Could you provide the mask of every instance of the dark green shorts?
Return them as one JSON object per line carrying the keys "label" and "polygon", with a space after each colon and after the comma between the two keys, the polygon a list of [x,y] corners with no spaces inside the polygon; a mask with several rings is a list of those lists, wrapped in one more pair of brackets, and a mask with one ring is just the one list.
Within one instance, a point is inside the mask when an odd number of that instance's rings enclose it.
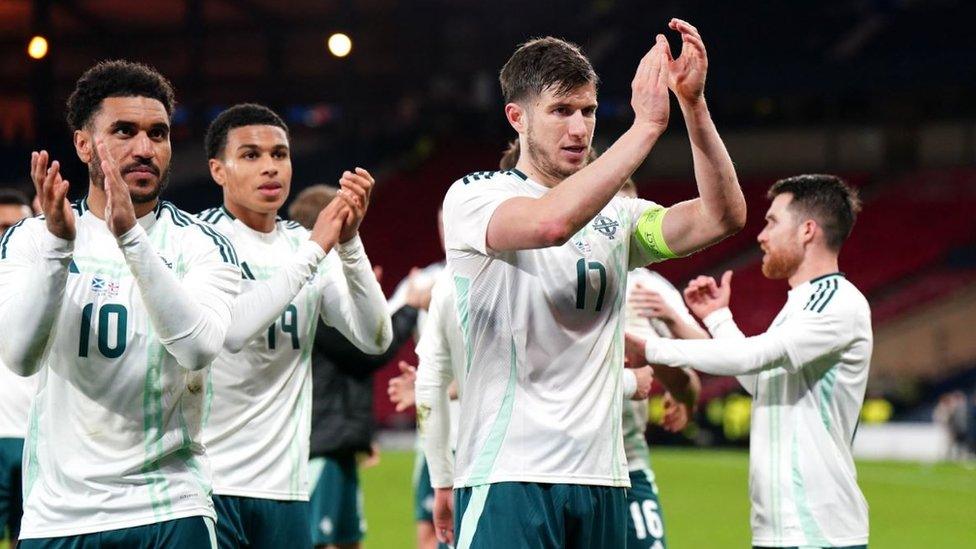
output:
{"label": "dark green shorts", "polygon": [[529,549],[618,549],[626,545],[626,493],[624,488],[562,484],[504,482],[455,490],[455,540],[457,549],[515,547]]}
{"label": "dark green shorts", "polygon": [[309,503],[310,521],[310,534],[313,545],[323,545],[360,542],[366,533],[366,525],[362,507],[363,503],[355,457],[349,456],[344,458],[321,457],[311,459],[309,465],[310,477],[313,487]]}
{"label": "dark green shorts", "polygon": [[20,523],[23,512],[21,482],[24,439],[20,438],[0,438],[0,530],[0,539],[5,538],[15,540],[19,537]]}
{"label": "dark green shorts", "polygon": [[310,549],[308,501],[283,501],[259,498],[218,495],[214,494],[213,500],[217,515],[217,544],[220,549],[257,549],[283,547],[291,549]]}
{"label": "dark green shorts", "polygon": [[212,549],[217,548],[213,521],[208,517],[196,516],[141,526],[80,535],[51,538],[24,539],[19,542],[18,549],[149,549],[168,548],[195,549]]}
{"label": "dark green shorts", "polygon": [[653,472],[647,469],[630,472],[631,487],[627,492],[627,503],[629,514],[627,537],[627,549],[666,549],[664,520]]}
{"label": "dark green shorts", "polygon": [[433,515],[434,491],[431,486],[428,466],[426,461],[422,452],[416,454],[413,479],[414,489],[414,514],[416,522],[433,522]]}

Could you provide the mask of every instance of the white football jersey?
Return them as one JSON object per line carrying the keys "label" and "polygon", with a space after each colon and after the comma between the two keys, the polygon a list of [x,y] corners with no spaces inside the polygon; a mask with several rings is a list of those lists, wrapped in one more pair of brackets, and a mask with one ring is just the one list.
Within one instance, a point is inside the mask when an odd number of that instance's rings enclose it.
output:
{"label": "white football jersey", "polygon": [[[367,261],[357,267],[365,270],[368,285],[382,318],[377,319],[370,334],[375,341],[361,342],[348,330],[350,309],[372,310],[350,296],[340,257],[336,251],[331,251],[276,320],[261,334],[247,342],[239,353],[221,352],[211,369],[212,408],[205,422],[204,440],[212,462],[215,494],[281,500],[309,500],[308,471],[312,405],[311,352],[319,317],[342,332],[355,344],[372,352],[382,352],[391,335],[384,297]],[[212,224],[232,241],[240,257],[243,276],[241,299],[257,285],[273,277],[285,266],[295,262],[299,247],[309,242],[309,232],[296,222],[279,220],[274,231],[267,233],[252,230],[221,207],[201,212],[200,217]]]}
{"label": "white football jersey", "polygon": [[[623,427],[624,445],[629,471],[637,471],[651,468],[649,447],[645,435],[648,422],[648,400],[628,400],[624,402]],[[698,325],[684,303],[682,295],[672,284],[659,274],[646,268],[633,269],[629,274],[627,287],[629,296],[637,284],[660,294],[685,323]],[[634,307],[628,301],[625,305],[626,332],[637,334],[646,339],[659,338],[672,338],[673,334],[666,323],[658,319],[648,319],[640,316]]]}
{"label": "white football jersey", "polygon": [[25,378],[17,375],[0,362],[0,438],[25,438],[26,434],[30,405],[36,391],[38,378],[37,374]]}
{"label": "white football jersey", "polygon": [[[63,295],[51,334],[41,356],[37,393],[32,403],[25,446],[23,481],[24,509],[21,538],[60,537],[138,526],[192,516],[216,517],[211,502],[210,471],[201,438],[201,420],[206,410],[206,368],[194,371],[182,367],[164,347],[154,329],[136,281],[114,235],[107,228],[105,221],[90,213],[84,200],[74,203],[77,231]],[[153,248],[197,304],[228,310],[241,280],[233,247],[219,234],[167,202],[161,202],[153,212],[139,219]],[[0,247],[0,300],[8,303],[7,293],[41,256],[41,243],[52,238],[42,218],[32,218],[7,232]]]}
{"label": "white football jersey", "polygon": [[562,246],[500,253],[487,249],[486,234],[494,210],[510,197],[541,197],[550,190],[516,170],[497,172],[478,172],[453,183],[444,200],[444,219],[448,266],[455,279],[456,306],[466,349],[456,461],[456,488],[508,481],[617,486],[630,486],[621,430],[624,316],[622,312],[628,270],[659,258],[645,257],[633,239],[639,216],[661,206],[639,199],[615,197],[598,215]]}

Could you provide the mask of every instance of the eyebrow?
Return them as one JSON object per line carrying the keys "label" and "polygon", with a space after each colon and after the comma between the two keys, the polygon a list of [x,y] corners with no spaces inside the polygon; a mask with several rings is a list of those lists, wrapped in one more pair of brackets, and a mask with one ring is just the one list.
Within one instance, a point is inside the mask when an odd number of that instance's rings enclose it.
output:
{"label": "eyebrow", "polygon": [[[246,143],[238,146],[238,150],[247,149],[254,149],[259,150],[262,148],[257,144],[250,143]],[[273,146],[272,145],[271,150],[277,151],[284,150],[289,150],[288,145],[284,144],[277,144]]]}
{"label": "eyebrow", "polygon": [[[110,125],[110,129],[113,130],[124,128],[135,128],[139,126],[136,122],[125,120],[116,120]],[[170,127],[167,123],[161,122],[156,122],[150,125],[150,129],[157,130],[162,129],[168,131]]]}

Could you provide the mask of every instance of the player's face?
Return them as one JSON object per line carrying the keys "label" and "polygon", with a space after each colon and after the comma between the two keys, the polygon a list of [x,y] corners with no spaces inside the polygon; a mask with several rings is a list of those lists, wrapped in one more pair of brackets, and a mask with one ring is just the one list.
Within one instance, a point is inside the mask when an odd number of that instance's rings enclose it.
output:
{"label": "player's face", "polygon": [[218,161],[222,175],[214,174],[224,189],[225,200],[251,211],[262,213],[276,212],[283,205],[289,194],[292,169],[288,137],[281,127],[267,125],[254,125],[235,128],[228,132],[227,143],[222,156]]}
{"label": "player's face", "polygon": [[535,167],[546,175],[562,180],[576,173],[586,165],[596,124],[597,95],[594,83],[579,87],[564,95],[555,95],[549,88],[538,95],[527,109],[527,152],[531,161]]}
{"label": "player's face", "polygon": [[87,128],[76,132],[76,148],[81,159],[88,164],[91,181],[98,187],[104,189],[104,177],[95,145],[97,140],[104,141],[110,153],[119,167],[123,180],[127,183],[133,203],[137,204],[154,202],[167,183],[171,154],[169,117],[162,103],[158,100],[145,97],[111,97],[103,100]]}
{"label": "player's face", "polygon": [[10,227],[31,214],[30,209],[26,206],[14,204],[4,204],[0,206],[0,237]]}
{"label": "player's face", "polygon": [[802,262],[804,254],[801,236],[800,224],[797,217],[789,207],[792,197],[792,193],[783,193],[775,197],[766,215],[766,225],[757,239],[764,253],[762,260],[762,272],[769,279],[786,279],[794,274]]}

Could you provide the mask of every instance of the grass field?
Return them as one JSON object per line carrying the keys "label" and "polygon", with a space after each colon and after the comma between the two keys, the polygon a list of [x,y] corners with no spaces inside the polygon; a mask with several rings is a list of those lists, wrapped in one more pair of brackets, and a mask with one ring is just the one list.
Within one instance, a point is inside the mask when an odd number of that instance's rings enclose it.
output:
{"label": "grass field", "polygon": [[[976,549],[976,469],[953,464],[925,465],[885,462],[858,462],[859,482],[870,505],[871,549]],[[668,450],[653,451],[654,467],[660,489],[670,549],[742,548],[750,545],[747,484],[748,455],[744,452],[704,450]],[[389,451],[384,453],[379,466],[363,471],[366,512],[369,527],[366,546],[370,549],[401,549],[415,547],[411,485],[413,453]]]}

